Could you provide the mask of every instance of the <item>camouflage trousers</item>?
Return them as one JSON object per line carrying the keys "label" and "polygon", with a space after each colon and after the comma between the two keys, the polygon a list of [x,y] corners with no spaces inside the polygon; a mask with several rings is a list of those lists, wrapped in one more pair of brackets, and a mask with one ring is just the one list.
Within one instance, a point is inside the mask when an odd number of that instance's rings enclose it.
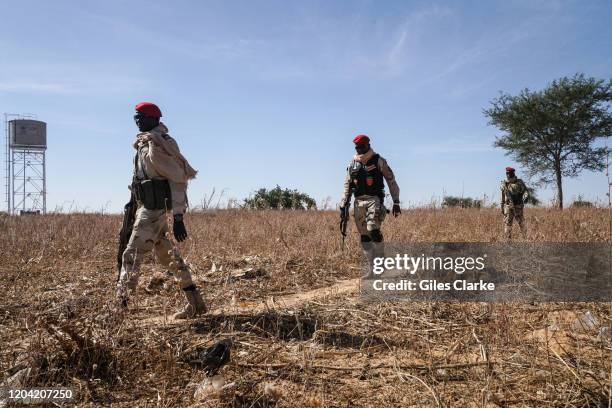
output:
{"label": "camouflage trousers", "polygon": [[380,229],[387,213],[379,197],[364,195],[365,196],[356,197],[354,204],[354,217],[357,229],[360,235],[369,235],[370,232],[374,230]]}
{"label": "camouflage trousers", "polygon": [[[360,196],[355,198],[354,207],[354,216],[357,229],[362,238],[361,244],[365,259],[365,270],[362,278],[371,280],[374,276],[372,271],[373,263],[375,258],[384,256],[384,242],[375,242],[371,236],[372,231],[376,230],[380,230],[386,214],[384,206],[379,197],[375,196]],[[363,241],[363,237],[367,237],[367,241]],[[380,235],[381,240],[383,235]]]}
{"label": "camouflage trousers", "polygon": [[504,208],[504,231],[507,237],[511,237],[513,222],[515,218],[523,234],[525,233],[525,225],[522,206],[518,207],[514,206],[513,207],[506,205]]}
{"label": "camouflage trousers", "polygon": [[189,268],[183,260],[175,247],[166,235],[169,231],[166,210],[149,210],[140,205],[137,211],[131,237],[122,257],[122,266],[119,279],[117,283],[117,296],[126,299],[136,289],[140,275],[140,267],[145,254],[153,250],[156,260],[163,266],[171,271],[179,287],[183,289],[193,285],[192,277]]}

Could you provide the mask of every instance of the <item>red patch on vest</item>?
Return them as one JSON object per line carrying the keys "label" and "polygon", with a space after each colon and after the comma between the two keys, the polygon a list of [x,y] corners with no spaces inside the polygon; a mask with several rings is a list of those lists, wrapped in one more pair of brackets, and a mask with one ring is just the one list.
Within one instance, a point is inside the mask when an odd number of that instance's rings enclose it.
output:
{"label": "red patch on vest", "polygon": [[370,177],[369,176],[366,180],[366,182],[368,186],[372,186],[374,183],[374,179]]}

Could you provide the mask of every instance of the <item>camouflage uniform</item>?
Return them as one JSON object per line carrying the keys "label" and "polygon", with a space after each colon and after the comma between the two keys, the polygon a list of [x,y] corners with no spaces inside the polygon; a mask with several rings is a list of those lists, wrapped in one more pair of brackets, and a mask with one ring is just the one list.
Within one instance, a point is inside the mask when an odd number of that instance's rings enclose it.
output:
{"label": "camouflage uniform", "polygon": [[356,226],[360,235],[369,235],[372,230],[380,230],[383,222],[386,216],[386,210],[382,199],[377,196],[363,195],[355,198],[354,207],[354,213],[353,211]]}
{"label": "camouflage uniform", "polygon": [[[193,282],[189,267],[183,260],[178,251],[168,237],[169,232],[168,221],[168,209],[153,210],[145,208],[142,202],[138,200],[138,208],[136,212],[135,221],[130,239],[122,257],[122,266],[117,286],[117,296],[125,302],[136,289],[140,274],[140,267],[145,254],[152,250],[158,262],[171,272],[179,287],[184,291],[189,303],[183,312],[174,316],[181,319],[194,312],[193,297],[197,297],[195,303],[199,309],[203,309],[204,305],[198,291]],[[155,166],[151,153],[153,140],[138,141],[134,144],[137,151],[135,159],[134,178],[138,181],[149,179],[160,180],[168,180],[159,173],[160,166]],[[187,207],[187,184],[169,180],[172,214],[183,214]],[[167,128],[161,124],[149,132],[156,132],[166,141],[170,143],[178,150],[176,143],[167,133]]]}
{"label": "camouflage uniform", "polygon": [[[382,234],[380,230],[387,213],[384,203],[385,192],[383,178],[387,183],[394,204],[399,204],[399,188],[392,170],[385,159],[370,149],[366,154],[356,155],[347,168],[344,184],[343,198],[339,206],[350,205],[351,194],[355,196],[354,209],[354,217],[356,226],[361,238],[361,244],[366,259],[371,266],[374,258],[384,256],[384,246]],[[364,277],[372,277],[371,272]]]}
{"label": "camouflage uniform", "polygon": [[513,220],[516,219],[523,234],[527,233],[526,232],[523,212],[524,202],[528,199],[529,195],[526,185],[522,180],[515,177],[512,177],[501,182],[501,207],[503,208],[504,220],[504,232],[507,238],[510,239],[512,234],[512,228]]}

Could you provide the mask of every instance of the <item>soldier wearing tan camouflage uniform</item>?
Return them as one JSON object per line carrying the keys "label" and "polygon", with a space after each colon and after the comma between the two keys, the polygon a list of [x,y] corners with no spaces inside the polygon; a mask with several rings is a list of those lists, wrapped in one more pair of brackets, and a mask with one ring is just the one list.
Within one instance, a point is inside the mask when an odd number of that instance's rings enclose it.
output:
{"label": "soldier wearing tan camouflage uniform", "polygon": [[354,210],[354,216],[357,229],[360,235],[363,252],[370,267],[368,274],[363,277],[372,278],[371,266],[374,258],[384,256],[384,247],[383,236],[380,230],[387,211],[384,205],[385,192],[383,179],[386,180],[393,202],[392,214],[396,217],[401,214],[399,194],[400,190],[393,173],[386,160],[372,150],[370,144],[370,139],[365,135],[358,135],[352,140],[355,145],[356,153],[348,167],[344,184],[343,198],[340,204],[342,214],[344,211],[344,207],[351,204],[351,196],[355,195]]}
{"label": "soldier wearing tan camouflage uniform", "polygon": [[501,209],[504,216],[504,232],[507,238],[511,240],[512,234],[512,228],[513,220],[516,219],[523,235],[525,235],[526,230],[523,213],[524,204],[529,197],[529,193],[524,181],[516,177],[514,168],[510,167],[506,167],[506,179],[501,181]]}
{"label": "soldier wearing tan camouflage uniform", "polygon": [[175,280],[186,296],[187,304],[182,311],[173,316],[178,319],[190,318],[207,310],[198,290],[194,283],[188,266],[181,257],[178,251],[168,237],[168,211],[173,211],[173,233],[176,240],[182,243],[187,237],[187,232],[182,218],[187,208],[187,182],[195,177],[196,172],[182,155],[175,140],[169,136],[167,127],[160,122],[161,112],[157,106],[148,102],[137,104],[134,118],[140,131],[133,145],[137,152],[134,161],[134,177],[131,189],[135,194],[138,206],[135,221],[128,245],[123,253],[121,270],[117,286],[117,297],[123,307],[127,306],[128,298],[136,289],[140,273],[140,267],[144,254],[153,250],[158,261],[173,273]]}

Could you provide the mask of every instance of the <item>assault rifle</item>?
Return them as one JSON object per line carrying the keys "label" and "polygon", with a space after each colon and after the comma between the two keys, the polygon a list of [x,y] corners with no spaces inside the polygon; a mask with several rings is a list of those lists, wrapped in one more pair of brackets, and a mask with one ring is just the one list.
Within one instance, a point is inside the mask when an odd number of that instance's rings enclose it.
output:
{"label": "assault rifle", "polygon": [[345,248],[345,243],[346,233],[348,222],[350,217],[349,215],[349,211],[351,203],[352,190],[352,186],[351,186],[346,197],[344,201],[344,207],[341,208],[340,230],[342,237],[342,252]]}
{"label": "assault rifle", "polygon": [[135,221],[135,216],[137,208],[137,204],[134,191],[131,192],[130,200],[124,207],[124,212],[123,223],[119,235],[119,241],[117,257],[117,268],[118,270],[117,281],[119,281],[122,265],[122,256],[129,242]]}
{"label": "assault rifle", "polygon": [[346,231],[349,218],[349,213],[350,203],[346,203],[345,206],[341,208],[341,212],[340,229],[342,237],[342,251],[344,251],[345,245]]}

